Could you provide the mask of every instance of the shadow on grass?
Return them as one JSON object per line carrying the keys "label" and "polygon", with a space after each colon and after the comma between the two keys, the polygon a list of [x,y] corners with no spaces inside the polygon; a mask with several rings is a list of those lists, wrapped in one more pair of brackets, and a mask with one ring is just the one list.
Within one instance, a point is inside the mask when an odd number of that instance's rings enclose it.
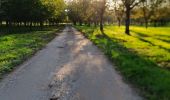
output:
{"label": "shadow on grass", "polygon": [[[133,31],[134,32],[139,36],[135,36],[135,38],[137,38],[142,41],[145,42],[149,43],[150,45],[160,47],[158,48],[163,49],[169,52],[170,52],[170,49],[168,49],[160,45],[156,45],[149,41],[144,38],[149,37],[151,37],[146,35],[145,37],[144,33],[142,36],[142,33]],[[166,42],[166,40],[162,39],[158,39],[153,37],[153,38],[158,40],[161,41]],[[170,41],[169,40],[169,42],[170,42]]]}
{"label": "shadow on grass", "polygon": [[[156,39],[164,42],[170,43],[170,40],[159,38],[160,37],[166,38],[170,38],[170,36],[166,35],[156,35],[152,37]],[[151,36],[145,34],[141,32],[136,32],[138,31],[131,30],[131,32],[133,32],[137,34],[139,38],[140,37],[144,37],[143,38],[147,37],[151,37]],[[155,38],[155,37],[156,37],[157,38]]]}
{"label": "shadow on grass", "polygon": [[142,95],[146,97],[147,99],[148,100],[170,100],[170,77],[170,72],[167,70],[159,68],[157,64],[152,61],[141,56],[123,46],[116,38],[110,38],[106,36],[98,38],[98,37],[92,38],[92,33],[88,33],[90,34],[86,34],[86,38],[87,36],[95,44],[100,48],[102,49],[102,50],[110,59],[112,61],[116,64],[118,70],[122,71],[121,72],[128,81],[133,84],[140,89]]}
{"label": "shadow on grass", "polygon": [[[114,61],[119,68],[122,73],[130,82],[134,84],[141,89],[142,93],[145,97],[149,99],[160,100],[168,100],[170,99],[170,95],[166,95],[170,93],[170,86],[167,84],[170,84],[170,78],[169,80],[170,74],[170,72],[166,70],[158,68],[158,66],[153,62],[148,59],[144,59],[143,57],[139,56],[133,52],[126,48],[122,45],[120,43],[116,42],[116,39],[114,38],[111,39],[107,37],[108,38],[104,38],[104,41],[106,42],[100,42],[97,44],[109,57],[112,61]],[[165,99],[166,98],[168,99]]]}
{"label": "shadow on grass", "polygon": [[163,37],[170,38],[170,36],[166,35],[155,35],[158,37]]}
{"label": "shadow on grass", "polygon": [[130,31],[135,33],[140,37],[150,37],[150,36],[145,34],[141,32],[137,32],[137,31],[132,30]]}
{"label": "shadow on grass", "polygon": [[170,43],[170,40],[169,40],[164,39],[156,38],[164,42],[169,43]]}

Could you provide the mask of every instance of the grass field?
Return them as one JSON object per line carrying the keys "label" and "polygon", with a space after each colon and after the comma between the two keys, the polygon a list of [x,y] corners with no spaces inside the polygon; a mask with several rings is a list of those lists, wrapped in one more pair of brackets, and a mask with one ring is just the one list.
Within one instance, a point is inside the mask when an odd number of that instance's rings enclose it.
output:
{"label": "grass field", "polygon": [[125,79],[127,80],[135,86],[141,91],[141,95],[143,95],[148,100],[170,100],[170,70],[169,72],[170,66],[170,28],[168,27],[161,27],[153,28],[153,27],[146,29],[142,27],[139,27],[135,26],[131,27],[131,36],[125,35],[124,32],[124,27],[108,26],[105,27],[105,33],[107,37],[103,37],[99,36],[100,32],[98,28],[83,26],[75,26],[81,31],[99,47],[103,50],[108,57],[117,65],[117,69],[123,74]]}
{"label": "grass field", "polygon": [[[155,28],[151,27],[153,28],[146,29],[141,27],[131,27],[131,32],[132,36],[128,36],[123,34],[124,32],[124,27],[119,28],[117,27],[106,27],[106,33],[110,38],[114,38],[121,41],[118,42],[120,42],[127,48],[131,49],[139,55],[146,58],[150,58],[148,59],[156,63],[161,67],[165,68],[170,69],[170,27],[162,28],[161,27]],[[115,29],[115,33],[114,31]]]}
{"label": "grass field", "polygon": [[37,51],[47,44],[50,40],[51,40],[56,36],[55,31],[57,31],[57,29],[53,28],[49,28],[42,31],[36,31],[24,32],[20,31],[10,32],[3,34],[3,32],[1,32],[0,39],[0,77],[2,77],[2,75],[13,70],[15,67],[16,66],[22,63],[22,62],[30,57]]}

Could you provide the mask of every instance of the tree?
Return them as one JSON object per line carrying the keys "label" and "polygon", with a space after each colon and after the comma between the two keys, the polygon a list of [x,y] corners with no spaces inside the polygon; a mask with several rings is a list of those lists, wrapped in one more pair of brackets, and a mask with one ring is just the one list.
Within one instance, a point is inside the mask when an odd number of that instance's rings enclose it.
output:
{"label": "tree", "polygon": [[147,28],[148,27],[148,23],[151,17],[155,15],[156,12],[158,7],[161,6],[162,3],[166,1],[164,0],[147,0],[144,2],[142,2],[142,9],[145,23],[145,27]]}
{"label": "tree", "polygon": [[67,6],[68,11],[68,15],[70,20],[73,21],[73,22],[76,26],[77,22],[80,22],[81,18],[80,17],[80,13],[78,12],[82,12],[80,10],[82,9],[79,9],[78,5],[78,1],[74,0],[68,2],[68,8]]}
{"label": "tree", "polygon": [[48,16],[46,16],[48,20],[50,23],[50,25],[54,25],[64,20],[65,16],[65,10],[66,6],[64,0],[55,0],[51,1],[47,0],[42,0],[43,6],[47,7],[47,12],[46,12]]}
{"label": "tree", "polygon": [[104,33],[103,26],[104,21],[104,17],[105,11],[107,7],[107,0],[99,0],[95,1],[98,3],[96,4],[97,8],[96,6],[97,10],[100,22],[100,30],[102,34]]}
{"label": "tree", "polygon": [[[30,25],[28,26],[38,25],[43,26],[43,23],[46,21],[50,21],[48,20],[53,19],[53,22],[57,23],[63,20],[64,18],[65,3],[64,0],[1,0],[1,4],[0,8],[2,5],[2,10],[0,10],[0,13],[4,12],[3,13],[3,18],[1,18],[2,16],[2,14],[0,15],[0,19],[3,19],[7,24],[5,25],[10,26],[16,26],[14,25],[20,26],[24,23],[25,26]],[[62,16],[63,18],[60,17]]]}
{"label": "tree", "polygon": [[123,4],[125,7],[125,16],[126,14],[125,25],[126,26],[125,33],[128,35],[130,35],[130,29],[129,31],[130,21],[130,17],[132,9],[138,5],[142,2],[146,1],[144,0],[121,0]]}
{"label": "tree", "polygon": [[101,7],[100,5],[99,9],[100,23],[100,30],[103,34],[104,32],[103,27],[103,23],[105,22],[103,22],[105,10],[106,10],[106,0],[102,0],[100,3]]}
{"label": "tree", "polygon": [[107,7],[107,0],[80,0],[76,1],[78,0],[73,0],[68,3],[68,12],[69,10],[68,15],[69,17],[73,22],[75,25],[77,21],[81,25],[83,23],[90,25],[92,21],[93,22],[96,26],[99,20],[100,25],[100,29],[102,33],[104,33],[103,29],[104,17],[105,11]]}
{"label": "tree", "polygon": [[119,28],[121,24],[121,22],[122,20],[124,15],[125,9],[123,4],[119,4],[119,2],[115,0],[114,3],[114,9],[115,15],[117,19],[118,23]]}

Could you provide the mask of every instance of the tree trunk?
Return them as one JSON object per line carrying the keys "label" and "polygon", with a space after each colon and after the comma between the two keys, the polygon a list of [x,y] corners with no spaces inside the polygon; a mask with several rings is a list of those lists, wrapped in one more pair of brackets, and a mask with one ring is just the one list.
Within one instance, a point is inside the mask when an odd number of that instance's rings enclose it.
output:
{"label": "tree trunk", "polygon": [[148,26],[148,21],[146,17],[145,19],[145,27],[147,30]]}
{"label": "tree trunk", "polygon": [[32,22],[29,23],[30,30],[32,30]]}
{"label": "tree trunk", "polygon": [[121,21],[118,17],[118,25],[120,28],[121,24]]}
{"label": "tree trunk", "polygon": [[2,26],[2,21],[0,21],[0,26]]}
{"label": "tree trunk", "polygon": [[103,15],[101,15],[100,22],[100,30],[102,34],[104,33],[103,26]]}
{"label": "tree trunk", "polygon": [[76,25],[76,21],[73,21],[73,24]]}
{"label": "tree trunk", "polygon": [[11,27],[12,25],[11,21],[7,20],[6,23],[6,27]]}
{"label": "tree trunk", "polygon": [[91,26],[91,24],[89,20],[88,22],[88,26]]}
{"label": "tree trunk", "polygon": [[154,27],[157,27],[157,22],[158,21],[154,20]]}
{"label": "tree trunk", "polygon": [[100,21],[100,30],[103,34],[104,33],[103,30],[103,23],[104,22]]}
{"label": "tree trunk", "polygon": [[143,4],[143,11],[145,23],[145,27],[147,30],[148,26],[148,20],[149,16],[147,16],[145,6],[144,1]]}
{"label": "tree trunk", "polygon": [[125,33],[128,35],[130,35],[130,29],[129,31],[130,21],[130,10],[131,12],[130,8],[127,8],[126,11],[126,16],[125,27],[126,25]]}
{"label": "tree trunk", "polygon": [[42,22],[41,20],[40,25],[41,31],[43,28],[43,20]]}
{"label": "tree trunk", "polygon": [[25,28],[26,26],[26,22],[24,20],[23,25]]}
{"label": "tree trunk", "polygon": [[82,26],[82,21],[79,21],[79,25]]}

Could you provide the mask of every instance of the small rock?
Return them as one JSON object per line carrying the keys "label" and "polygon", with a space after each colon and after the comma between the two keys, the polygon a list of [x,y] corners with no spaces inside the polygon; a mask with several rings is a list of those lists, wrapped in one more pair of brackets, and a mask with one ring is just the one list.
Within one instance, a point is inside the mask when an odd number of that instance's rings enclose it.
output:
{"label": "small rock", "polygon": [[59,100],[59,98],[57,97],[53,98],[50,98],[50,100]]}

